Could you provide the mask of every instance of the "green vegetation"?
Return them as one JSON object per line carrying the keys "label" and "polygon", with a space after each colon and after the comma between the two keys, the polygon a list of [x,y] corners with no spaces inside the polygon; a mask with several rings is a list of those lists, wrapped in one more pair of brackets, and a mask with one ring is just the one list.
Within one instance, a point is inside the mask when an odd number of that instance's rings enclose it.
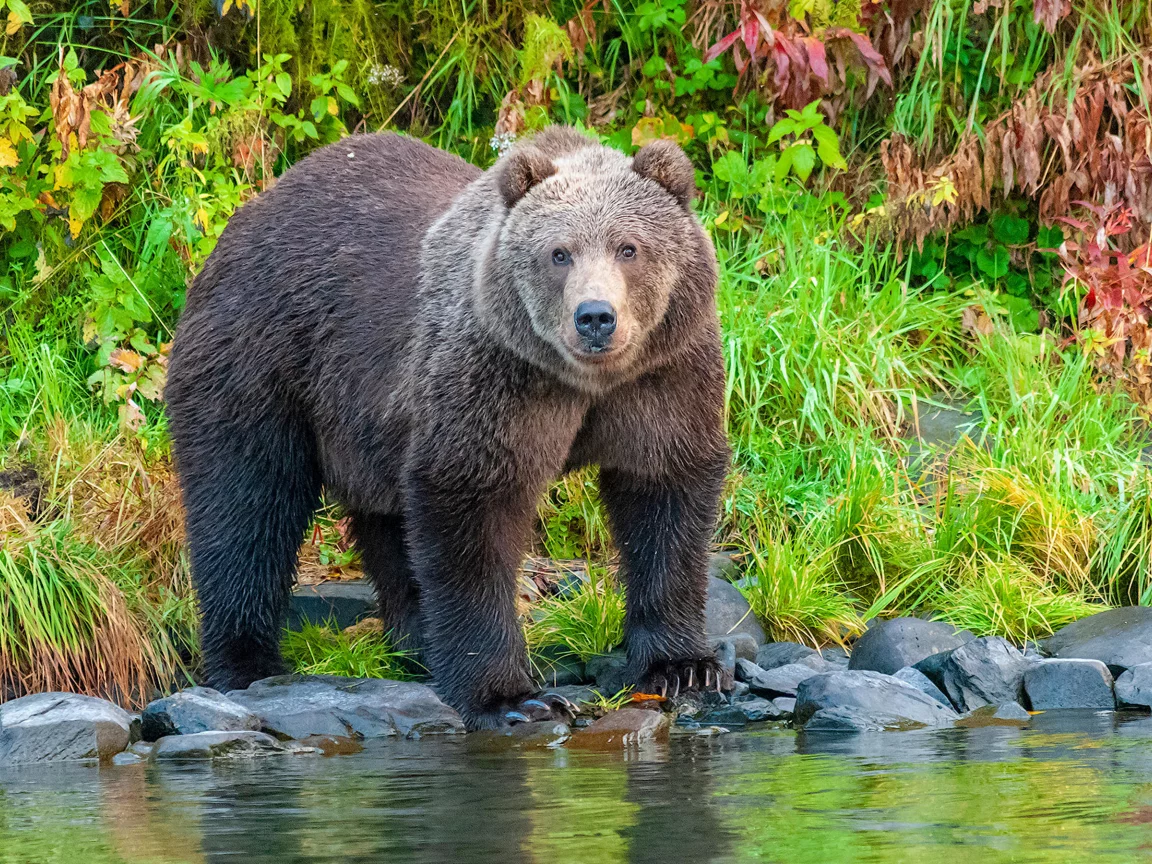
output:
{"label": "green vegetation", "polygon": [[[481,3],[244,0],[215,6],[201,0],[9,2],[0,58],[0,445],[5,460],[0,605],[0,687],[16,692],[52,684],[138,700],[151,682],[166,686],[195,668],[195,625],[162,406],[168,347],[189,284],[235,210],[306,153],[349,132],[399,128],[487,167],[514,138],[556,121],[576,124],[629,152],[658,137],[678,140],[695,162],[703,195],[696,205],[720,255],[728,424],[735,457],[716,542],[741,558],[743,591],[772,635],[815,643],[850,638],[870,616],[925,611],[976,631],[1029,640],[1107,604],[1152,603],[1152,478],[1143,452],[1152,387],[1148,251],[1148,96],[1141,70],[1151,39],[1147,0],[1114,4],[932,0],[924,4],[638,0]],[[559,480],[540,507],[539,553],[591,559],[596,579],[565,599],[543,599],[525,614],[531,647],[586,658],[620,641],[623,603],[592,470]],[[298,669],[396,675],[403,659],[386,642],[315,628],[286,641]],[[357,566],[338,511],[327,507],[306,539],[302,562],[310,577]],[[922,420],[941,408],[971,412],[966,431],[918,440]]]}
{"label": "green vegetation", "polygon": [[386,678],[396,680],[405,680],[412,677],[412,663],[405,652],[394,648],[385,634],[363,631],[358,633],[338,630],[331,626],[321,626],[307,623],[297,632],[286,632],[282,645],[285,660],[291,668],[303,674],[326,675],[366,678]]}

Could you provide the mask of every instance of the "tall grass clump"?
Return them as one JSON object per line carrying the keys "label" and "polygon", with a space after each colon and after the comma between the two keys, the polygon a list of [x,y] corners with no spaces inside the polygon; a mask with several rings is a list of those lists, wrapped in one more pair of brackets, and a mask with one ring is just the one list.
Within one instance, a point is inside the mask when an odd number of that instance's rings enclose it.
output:
{"label": "tall grass clump", "polygon": [[367,632],[351,632],[339,630],[333,626],[305,623],[299,631],[286,631],[281,643],[284,658],[290,669],[300,674],[407,680],[413,677],[413,663],[409,652],[395,648],[386,634]]}
{"label": "tall grass clump", "polygon": [[539,652],[548,649],[565,656],[574,656],[583,661],[608,652],[623,642],[625,609],[624,593],[612,574],[600,567],[592,567],[591,578],[580,583],[576,589],[562,596],[546,597],[531,606],[525,621],[525,638],[530,652]]}

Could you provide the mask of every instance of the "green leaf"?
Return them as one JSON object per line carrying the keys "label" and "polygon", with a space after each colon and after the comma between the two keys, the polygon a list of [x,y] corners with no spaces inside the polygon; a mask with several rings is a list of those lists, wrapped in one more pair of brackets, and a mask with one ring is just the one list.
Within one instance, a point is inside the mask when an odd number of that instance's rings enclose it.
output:
{"label": "green leaf", "polygon": [[1030,231],[1030,226],[1028,220],[1009,214],[998,214],[991,219],[993,235],[997,241],[1006,245],[1020,245],[1027,242]]}
{"label": "green leaf", "polygon": [[774,175],[777,182],[783,181],[787,176],[792,167],[795,151],[795,147],[789,147],[782,152],[776,164]]}
{"label": "green leaf", "polygon": [[1061,227],[1057,225],[1051,226],[1040,226],[1038,230],[1037,243],[1038,248],[1043,249],[1054,249],[1059,247],[1064,241],[1064,235]]}
{"label": "green leaf", "polygon": [[806,182],[815,166],[816,160],[816,151],[808,144],[796,144],[788,149],[795,151],[792,159],[794,170],[802,182]]}
{"label": "green leaf", "polygon": [[359,100],[357,95],[353,89],[348,85],[341,82],[336,83],[337,92],[344,101],[354,106],[359,107]]}
{"label": "green leaf", "polygon": [[980,245],[987,243],[989,238],[987,225],[979,224],[973,224],[953,233],[952,237],[957,240]]}
{"label": "green leaf", "polygon": [[990,251],[983,249],[979,250],[976,257],[976,264],[980,271],[988,278],[997,279],[1004,276],[1009,271],[1009,252],[1004,246],[998,244]]}
{"label": "green leaf", "polygon": [[288,97],[291,92],[291,76],[285,72],[280,72],[275,77],[275,83],[279,91],[284,97]]}
{"label": "green leaf", "polygon": [[835,132],[830,128],[822,124],[812,128],[812,133],[816,141],[819,156],[824,165],[841,170],[845,169],[847,165],[840,152],[838,138]]}
{"label": "green leaf", "polygon": [[796,121],[792,119],[781,119],[774,124],[769,133],[766,143],[771,144],[781,140],[785,135],[796,134],[798,129],[798,125]]}

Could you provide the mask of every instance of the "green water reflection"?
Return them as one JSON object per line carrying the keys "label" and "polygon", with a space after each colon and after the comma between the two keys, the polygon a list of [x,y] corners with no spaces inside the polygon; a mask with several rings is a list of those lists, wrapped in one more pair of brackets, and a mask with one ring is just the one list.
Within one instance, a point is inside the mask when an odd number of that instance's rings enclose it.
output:
{"label": "green water reflection", "polygon": [[299,757],[216,765],[27,768],[0,775],[0,862],[199,864],[203,862],[538,862],[550,864],[616,862],[1038,862],[1129,861],[1152,857],[1152,717],[1050,713],[1034,719],[1031,730],[993,729],[816,738],[780,731],[749,732],[714,738],[678,738],[666,747],[625,757],[556,751],[494,751],[471,740],[385,742],[358,756],[321,759]]}

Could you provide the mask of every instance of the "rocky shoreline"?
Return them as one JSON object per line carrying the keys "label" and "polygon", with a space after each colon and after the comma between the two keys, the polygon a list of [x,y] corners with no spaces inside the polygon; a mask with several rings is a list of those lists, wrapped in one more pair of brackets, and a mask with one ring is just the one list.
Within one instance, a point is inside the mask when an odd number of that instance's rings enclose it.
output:
{"label": "rocky shoreline", "polygon": [[[664,741],[672,734],[711,735],[770,723],[793,728],[807,735],[884,732],[996,725],[1027,727],[1033,712],[1073,709],[1148,711],[1152,706],[1152,607],[1124,607],[1092,615],[1021,651],[1000,637],[977,637],[942,623],[913,618],[873,621],[849,653],[839,648],[816,649],[793,643],[767,643],[722,581],[716,580],[707,616],[717,655],[730,675],[731,691],[671,694],[666,698],[640,698],[609,711],[606,699],[617,691],[624,658],[617,651],[588,663],[568,681],[544,690],[565,696],[580,709],[572,723],[527,723],[498,732],[472,734],[468,739],[508,745],[618,750]],[[365,740],[393,737],[413,738],[464,733],[462,719],[427,684],[370,679],[290,675],[258,681],[245,690],[224,694],[197,686],[153,701],[138,716],[102,699],[70,693],[36,693],[0,705],[0,765],[86,760],[128,764],[152,761],[256,757],[276,755],[331,755],[357,752]]]}

